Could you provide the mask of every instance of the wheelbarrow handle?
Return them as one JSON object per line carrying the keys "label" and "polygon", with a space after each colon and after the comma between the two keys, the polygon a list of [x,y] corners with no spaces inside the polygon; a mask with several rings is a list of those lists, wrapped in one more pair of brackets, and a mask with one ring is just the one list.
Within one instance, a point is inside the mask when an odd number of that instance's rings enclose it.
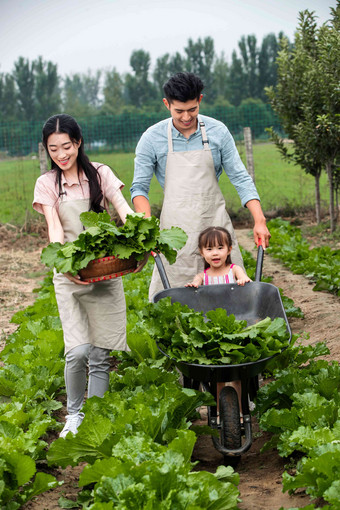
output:
{"label": "wheelbarrow handle", "polygon": [[264,254],[264,250],[262,245],[262,241],[260,238],[257,247],[258,247],[257,258],[255,274],[255,280],[256,282],[260,282],[261,281],[263,262]]}
{"label": "wheelbarrow handle", "polygon": [[163,263],[160,257],[156,252],[152,251],[151,250],[151,255],[153,256],[159,273],[164,289],[166,290],[171,288]]}

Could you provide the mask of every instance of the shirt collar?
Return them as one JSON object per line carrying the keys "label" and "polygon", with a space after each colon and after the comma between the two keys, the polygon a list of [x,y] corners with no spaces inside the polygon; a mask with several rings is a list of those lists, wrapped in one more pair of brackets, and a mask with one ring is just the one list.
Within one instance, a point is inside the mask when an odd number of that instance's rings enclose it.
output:
{"label": "shirt collar", "polygon": [[188,139],[179,131],[177,129],[174,125],[172,119],[172,127],[173,137],[176,138],[185,138],[186,140],[190,140],[191,138],[195,136],[199,133],[199,135],[201,131],[200,128],[200,124],[199,126],[200,119],[198,118],[197,124],[197,128],[195,132],[190,135]]}
{"label": "shirt collar", "polygon": [[[86,176],[84,172],[80,169],[79,178],[80,182],[89,181],[88,177]],[[72,186],[72,184],[69,184],[69,183],[66,178],[64,172],[61,172],[61,183],[62,185],[67,184],[68,186]]]}

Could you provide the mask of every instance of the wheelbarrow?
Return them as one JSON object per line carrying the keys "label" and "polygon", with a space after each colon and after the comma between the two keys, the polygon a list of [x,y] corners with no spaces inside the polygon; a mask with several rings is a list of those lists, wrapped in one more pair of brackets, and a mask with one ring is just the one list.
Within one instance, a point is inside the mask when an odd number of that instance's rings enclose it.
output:
{"label": "wheelbarrow", "polygon": [[[211,393],[217,403],[217,383],[224,382],[241,381],[241,407],[243,420],[241,424],[239,399],[236,390],[231,386],[224,386],[219,395],[219,420],[216,406],[208,406],[208,426],[219,431],[218,437],[212,437],[214,446],[224,457],[224,464],[236,466],[242,454],[250,448],[252,443],[252,426],[249,405],[256,395],[259,385],[258,381],[259,375],[275,355],[252,362],[240,364],[218,365],[203,365],[173,360],[179,371],[183,374],[184,386],[197,389],[201,386],[203,390]],[[262,245],[258,246],[255,280],[242,286],[235,284],[220,284],[195,287],[181,287],[171,288],[160,256],[153,252],[154,257],[164,289],[154,295],[152,301],[157,302],[161,299],[170,296],[172,302],[178,302],[200,312],[204,313],[217,308],[224,308],[229,315],[234,314],[237,320],[246,320],[248,326],[268,317],[272,320],[279,317],[285,321],[290,344],[292,335],[278,288],[269,283],[261,282],[264,251]],[[167,357],[169,356],[158,346],[159,350]]]}

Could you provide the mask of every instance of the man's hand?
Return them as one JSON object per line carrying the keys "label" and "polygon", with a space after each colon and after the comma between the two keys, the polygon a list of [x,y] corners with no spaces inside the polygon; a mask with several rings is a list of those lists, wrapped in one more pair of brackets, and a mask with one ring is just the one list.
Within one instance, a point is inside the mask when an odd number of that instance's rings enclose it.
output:
{"label": "man's hand", "polygon": [[261,205],[259,201],[254,199],[247,202],[246,205],[253,217],[254,221],[254,226],[253,231],[255,244],[258,246],[260,239],[262,245],[265,250],[269,245],[269,241],[271,236],[269,231],[266,225],[266,220],[264,215],[262,211]]}
{"label": "man's hand", "polygon": [[271,235],[265,223],[256,223],[254,226],[253,231],[254,235],[254,239],[256,246],[258,246],[261,239],[261,243],[264,249],[265,249],[269,246],[269,242]]}

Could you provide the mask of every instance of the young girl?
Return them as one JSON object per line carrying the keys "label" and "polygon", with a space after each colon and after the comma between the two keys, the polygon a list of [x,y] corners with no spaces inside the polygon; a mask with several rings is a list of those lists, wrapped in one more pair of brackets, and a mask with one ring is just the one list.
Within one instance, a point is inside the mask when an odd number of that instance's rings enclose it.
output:
{"label": "young girl", "polygon": [[[205,262],[205,268],[204,272],[197,274],[194,278],[192,282],[187,284],[186,286],[198,287],[200,285],[235,283],[242,286],[247,282],[251,281],[241,267],[231,263],[230,255],[232,248],[232,242],[230,234],[224,227],[208,227],[200,233],[198,241],[199,250]],[[233,381],[229,383],[221,382],[217,383],[217,409],[219,412],[219,393],[225,385],[231,385],[238,393],[240,410],[242,408],[241,399],[241,381]]]}
{"label": "young girl", "polygon": [[[55,272],[53,279],[59,312],[63,329],[65,348],[65,380],[67,396],[67,410],[66,423],[59,437],[65,437],[68,432],[76,433],[84,417],[81,411],[85,395],[87,379],[87,364],[89,368],[88,398],[94,395],[102,397],[109,385],[110,350],[127,350],[126,337],[126,310],[125,297],[121,278],[95,283],[82,282],[78,275],[74,276],[68,273],[63,274]],[[84,228],[79,218],[80,213],[91,210],[99,213],[107,208],[109,201],[113,204],[120,218],[124,222],[127,214],[133,213],[120,191],[124,185],[113,173],[108,166],[90,162],[84,151],[84,144],[81,130],[75,119],[68,115],[60,114],[48,119],[43,128],[43,144],[49,155],[51,162],[51,170],[38,178],[35,186],[33,208],[44,215],[47,222],[49,241],[62,243],[75,240]]]}
{"label": "young girl", "polygon": [[198,241],[199,250],[205,262],[205,268],[204,272],[197,274],[192,281],[186,285],[196,287],[203,285],[229,283],[236,283],[243,286],[247,282],[251,281],[241,267],[231,263],[230,255],[232,248],[232,242],[230,234],[224,227],[209,227],[200,233]]}

